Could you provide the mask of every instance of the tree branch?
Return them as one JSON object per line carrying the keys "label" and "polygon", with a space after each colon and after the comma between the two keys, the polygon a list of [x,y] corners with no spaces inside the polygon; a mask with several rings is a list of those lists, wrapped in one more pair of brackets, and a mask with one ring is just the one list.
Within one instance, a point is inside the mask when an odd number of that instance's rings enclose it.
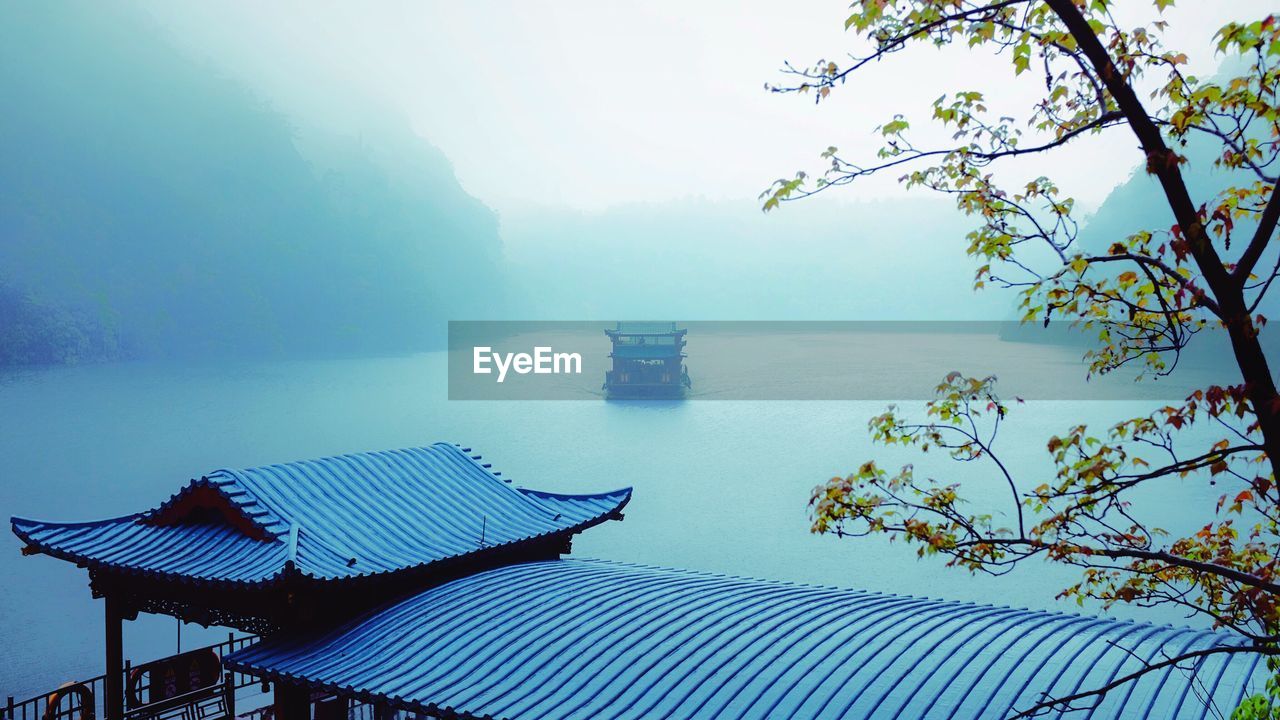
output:
{"label": "tree branch", "polygon": [[[850,75],[869,63],[880,59],[885,55],[901,49],[908,41],[951,23],[972,20],[974,16],[979,16],[1014,6],[1031,4],[1034,0],[1001,0],[990,4],[970,8],[944,16],[930,22],[911,28],[908,32],[884,38],[878,38],[879,45],[871,55],[856,59],[853,65],[837,73],[829,74],[825,73],[819,74],[809,71],[794,70],[789,63],[787,72],[807,78],[820,81],[818,86],[832,86],[838,81],[843,81]],[[770,87],[772,92],[781,93],[796,92],[808,84],[798,88]]]}
{"label": "tree branch", "polygon": [[1244,282],[1252,272],[1258,261],[1268,245],[1280,219],[1280,182],[1273,186],[1270,198],[1259,220],[1258,226],[1252,239],[1240,259],[1232,274],[1237,281]]}
{"label": "tree branch", "polygon": [[1159,180],[1172,210],[1183,232],[1190,241],[1191,251],[1215,296],[1229,288],[1226,270],[1205,233],[1173,153],[1166,145],[1162,135],[1133,88],[1115,65],[1107,50],[1073,0],[1045,0],[1063,22],[1093,66],[1122,111],[1148,159],[1148,168]]}
{"label": "tree branch", "polygon": [[[1069,544],[1067,549],[1082,555],[1105,557],[1111,559],[1138,559],[1164,563],[1222,577],[1280,596],[1280,585],[1246,572],[1208,562],[1193,560],[1164,551],[1151,551],[1136,549],[1091,547]],[[1054,543],[1027,538],[1003,538],[987,537],[955,543],[957,549],[979,545],[1022,546],[1040,549],[1050,547]]]}
{"label": "tree branch", "polygon": [[1129,260],[1161,270],[1164,274],[1172,279],[1195,296],[1199,304],[1220,317],[1221,310],[1216,301],[1195,285],[1188,279],[1159,259],[1143,255],[1131,253],[1123,253],[1114,255],[1087,257],[1087,261],[1091,263],[1102,263]]}
{"label": "tree branch", "polygon": [[1273,656],[1280,655],[1280,648],[1270,645],[1244,645],[1240,646],[1221,646],[1188,652],[1154,663],[1147,664],[1144,668],[1115,679],[1101,687],[1039,702],[1025,710],[1018,712],[1010,718],[1029,718],[1076,701],[1096,697],[1100,701],[1108,692],[1140,678],[1152,672],[1176,665],[1182,662],[1220,654],[1229,654],[1246,653]]}
{"label": "tree branch", "polygon": [[1280,395],[1250,317],[1243,294],[1243,284],[1228,272],[1212,242],[1191,198],[1178,166],[1179,159],[1166,145],[1159,129],[1146,110],[1133,87],[1116,66],[1103,44],[1074,0],[1045,0],[1048,5],[1064,24],[1096,70],[1127,119],[1147,158],[1147,168],[1160,182],[1169,205],[1187,242],[1187,247],[1222,313],[1221,318],[1230,336],[1233,352],[1266,445],[1268,459],[1274,473],[1280,461]]}

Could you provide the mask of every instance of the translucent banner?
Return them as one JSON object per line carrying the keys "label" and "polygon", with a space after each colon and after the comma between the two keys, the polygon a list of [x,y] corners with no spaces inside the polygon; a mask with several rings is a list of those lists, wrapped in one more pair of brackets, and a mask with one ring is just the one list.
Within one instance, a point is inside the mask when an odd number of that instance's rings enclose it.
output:
{"label": "translucent banner", "polygon": [[1003,397],[1041,400],[1182,399],[1195,388],[1239,382],[1225,333],[1205,331],[1195,337],[1170,376],[1138,379],[1138,364],[1090,379],[1084,353],[1097,344],[1093,333],[1064,326],[1046,328],[1013,322],[817,321],[642,321],[454,321],[449,323],[449,399],[454,400],[598,400],[637,401],[756,400],[926,400],[945,375],[953,371],[977,377],[997,376]]}

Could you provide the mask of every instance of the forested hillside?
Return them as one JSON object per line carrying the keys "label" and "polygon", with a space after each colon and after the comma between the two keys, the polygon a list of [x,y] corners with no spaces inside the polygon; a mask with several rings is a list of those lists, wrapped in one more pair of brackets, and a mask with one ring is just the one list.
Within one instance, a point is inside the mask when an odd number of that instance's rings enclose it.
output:
{"label": "forested hillside", "polygon": [[419,350],[439,343],[448,317],[481,316],[501,287],[497,279],[500,246],[494,214],[460,188],[444,155],[405,129],[369,138],[316,136],[301,119],[283,116],[238,80],[181,55],[146,16],[127,6],[100,4],[52,5],[33,3],[10,6],[0,30],[0,157],[0,281],[5,289],[0,308],[0,363],[212,355],[345,354]]}

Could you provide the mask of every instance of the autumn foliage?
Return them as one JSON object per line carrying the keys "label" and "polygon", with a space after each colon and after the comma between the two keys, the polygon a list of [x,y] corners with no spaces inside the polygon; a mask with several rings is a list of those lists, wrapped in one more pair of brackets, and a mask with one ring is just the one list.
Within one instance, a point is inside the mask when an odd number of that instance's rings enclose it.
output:
{"label": "autumn foliage", "polygon": [[[965,240],[978,265],[973,284],[1018,292],[1025,323],[1071,322],[1097,340],[1085,357],[1085,373],[1104,374],[1128,365],[1149,376],[1174,373],[1180,352],[1205,328],[1228,336],[1235,367],[1222,366],[1220,384],[1197,390],[1183,401],[1098,431],[1079,424],[1045,441],[1055,471],[1049,477],[1025,477],[1002,461],[995,441],[1015,406],[998,395],[995,379],[947,375],[918,420],[892,408],[869,422],[874,441],[983,464],[1009,489],[1007,505],[979,509],[966,502],[963,484],[918,475],[912,465],[892,470],[871,462],[814,490],[813,531],[847,536],[886,533],[916,544],[920,553],[975,572],[1004,573],[1027,559],[1040,558],[1081,568],[1080,581],[1060,591],[1068,599],[1184,608],[1239,636],[1240,642],[1215,651],[1261,655],[1280,674],[1280,494],[1274,469],[1280,456],[1280,396],[1259,337],[1268,323],[1259,308],[1280,270],[1280,249],[1272,246],[1280,213],[1280,20],[1275,15],[1217,28],[1213,41],[1227,71],[1204,79],[1186,73],[1187,55],[1162,44],[1168,25],[1160,16],[1141,27],[1122,27],[1112,15],[1116,0],[859,0],[844,25],[869,43],[870,52],[839,63],[824,59],[806,67],[787,66],[775,92],[805,94],[820,102],[885,56],[919,45],[960,45],[1009,58],[1012,73],[1043,76],[1043,94],[1020,118],[993,115],[980,91],[947,89],[934,104],[930,121],[951,130],[952,142],[940,147],[918,147],[908,118],[897,115],[876,129],[883,144],[873,159],[852,159],[833,146],[821,153],[826,170],[778,180],[762,196],[765,210],[878,173],[894,172],[905,185],[947,194],[975,224]],[[1004,186],[994,169],[1002,159],[1038,154],[1050,170],[1056,154],[1089,135],[1128,132],[1141,148],[1133,160],[1158,182],[1175,222],[1111,240],[1104,253],[1079,247],[1075,204],[1047,174]],[[1216,507],[1204,507],[1205,525],[1191,535],[1176,538],[1132,512],[1135,491],[1185,477],[1222,489]],[[1211,196],[1194,198],[1186,182],[1189,143],[1210,144],[1222,186]],[[1019,710],[1023,716],[1086,705],[1139,674]],[[1280,718],[1280,687],[1275,680],[1234,712],[1236,718]],[[1148,666],[1145,671],[1197,660],[1191,654]],[[1213,441],[1188,445],[1191,430]],[[1173,0],[1155,0],[1162,12]]]}

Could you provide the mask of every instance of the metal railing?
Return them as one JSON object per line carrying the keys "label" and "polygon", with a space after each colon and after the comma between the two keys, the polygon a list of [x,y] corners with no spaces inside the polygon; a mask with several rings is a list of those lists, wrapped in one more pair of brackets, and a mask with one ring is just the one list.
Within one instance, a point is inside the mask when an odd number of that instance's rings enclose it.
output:
{"label": "metal railing", "polygon": [[[239,720],[276,720],[269,684],[253,676],[223,669],[221,681],[213,685],[160,701],[124,708],[124,720],[218,720],[235,717]],[[59,688],[18,702],[13,696],[8,696],[4,705],[0,707],[0,720],[102,720],[106,717],[103,699],[106,678],[105,674],[77,682],[66,683]],[[350,699],[339,714],[350,720],[437,720],[432,715],[385,708]],[[215,651],[220,663],[225,656],[254,642],[257,636],[236,637],[230,633],[226,641],[198,649]],[[122,686],[127,688],[130,676],[136,666],[126,661],[123,671]],[[87,709],[81,701],[87,696],[89,703]],[[74,686],[84,687],[84,694],[75,690]],[[56,703],[50,710],[49,702],[52,697]],[[313,696],[313,701],[321,700],[321,696]],[[316,717],[322,715],[316,706]],[[258,692],[238,692],[251,689]],[[73,700],[66,695],[78,695]]]}
{"label": "metal railing", "polygon": [[[0,710],[0,720],[93,720],[105,717],[104,699],[106,674],[79,681],[66,683],[60,687],[21,701],[9,695]],[[242,673],[226,672],[223,681],[215,686],[225,692],[211,693],[209,687],[197,692],[206,697],[195,703],[187,702],[170,705],[177,698],[127,709],[126,718],[156,717],[160,720],[203,720],[227,716],[235,712],[235,691],[261,684],[258,679]],[[220,663],[225,656],[256,641],[256,636],[235,637],[234,633],[229,633],[227,640],[201,649],[215,651]],[[121,687],[127,687],[134,666],[127,660],[122,671]],[[240,716],[261,713],[260,707],[246,713],[241,711]],[[226,696],[228,690],[231,695],[220,699],[214,695]],[[49,704],[51,699],[56,703],[51,709]]]}

